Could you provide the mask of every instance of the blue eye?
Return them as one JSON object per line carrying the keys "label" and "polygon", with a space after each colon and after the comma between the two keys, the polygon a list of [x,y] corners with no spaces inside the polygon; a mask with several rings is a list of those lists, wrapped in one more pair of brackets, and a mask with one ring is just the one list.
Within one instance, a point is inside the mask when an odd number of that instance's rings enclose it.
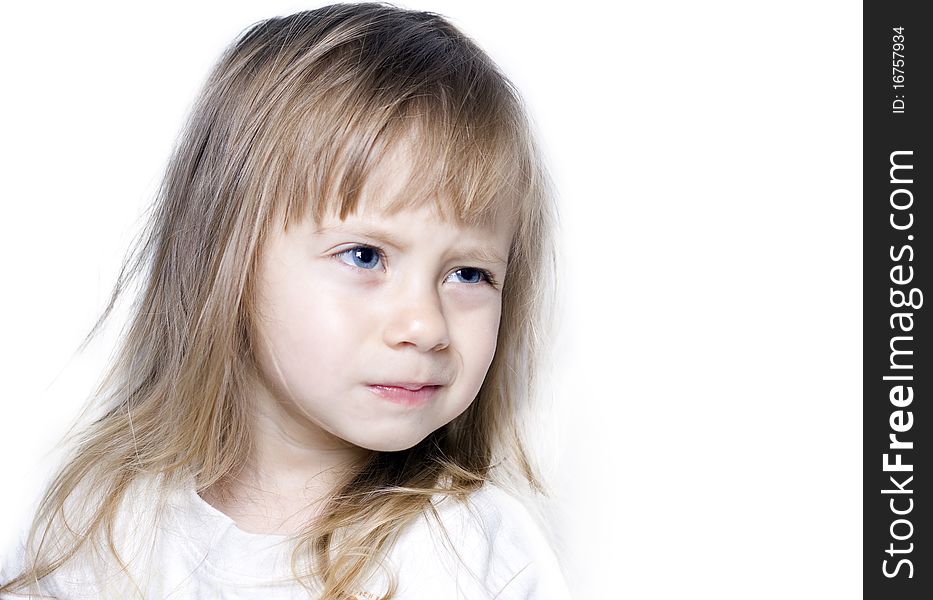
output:
{"label": "blue eye", "polygon": [[362,269],[375,269],[381,263],[381,252],[376,248],[368,246],[356,246],[338,254],[342,261]]}
{"label": "blue eye", "polygon": [[460,283],[475,284],[486,282],[494,285],[494,281],[490,273],[482,269],[466,267],[458,269],[451,274],[457,278],[454,280]]}

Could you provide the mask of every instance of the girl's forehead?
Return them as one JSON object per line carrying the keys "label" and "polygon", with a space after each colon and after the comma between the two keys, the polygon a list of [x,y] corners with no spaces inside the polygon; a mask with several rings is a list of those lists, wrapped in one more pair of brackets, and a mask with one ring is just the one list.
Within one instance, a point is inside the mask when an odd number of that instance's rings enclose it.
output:
{"label": "girl's forehead", "polygon": [[511,239],[514,231],[514,220],[503,216],[496,218],[491,217],[478,222],[465,221],[438,209],[437,204],[444,201],[429,202],[408,206],[400,206],[376,199],[362,203],[357,209],[344,216],[331,212],[326,213],[315,225],[315,231],[354,231],[362,233],[371,232],[376,237],[394,237],[392,232],[397,230],[399,236],[426,237],[444,232],[455,232],[465,238],[478,239]]}
{"label": "girl's forehead", "polygon": [[430,159],[416,150],[418,141],[414,136],[410,136],[387,149],[365,174],[362,185],[351,207],[336,198],[327,203],[321,217],[372,221],[377,222],[391,219],[401,214],[418,215],[424,222],[475,230],[501,231],[503,227],[511,228],[515,222],[513,205],[502,194],[484,198],[468,197],[472,190],[461,189],[454,183],[439,184],[442,173],[435,169]]}

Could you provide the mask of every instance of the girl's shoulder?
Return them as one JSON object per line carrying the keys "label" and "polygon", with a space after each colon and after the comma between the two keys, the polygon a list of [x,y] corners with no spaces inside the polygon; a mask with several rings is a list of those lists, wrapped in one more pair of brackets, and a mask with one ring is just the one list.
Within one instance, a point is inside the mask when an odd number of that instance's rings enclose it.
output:
{"label": "girl's shoulder", "polygon": [[490,483],[463,500],[448,496],[437,496],[431,508],[402,531],[389,557],[397,568],[400,598],[442,597],[447,598],[517,598],[560,599],[569,598],[559,564],[544,532],[523,502],[502,488]]}
{"label": "girl's shoulder", "polygon": [[[0,600],[11,598],[66,598],[80,600],[101,598],[99,581],[112,581],[135,564],[146,564],[152,532],[156,531],[160,523],[158,490],[161,479],[153,475],[138,478],[129,484],[118,502],[114,502],[112,527],[106,531],[98,531],[93,535],[83,534],[97,517],[97,511],[108,499],[101,489],[86,481],[79,483],[65,500],[61,510],[55,513],[52,519],[38,521],[34,537],[29,536],[33,523],[32,515],[21,524],[20,534],[12,546],[4,549],[4,555],[0,560],[0,583],[7,583],[31,565],[40,543],[45,556],[54,560],[64,555],[68,556],[53,573],[29,585],[19,594],[8,592],[0,595]],[[109,552],[114,552],[127,563],[119,566],[109,559]]]}

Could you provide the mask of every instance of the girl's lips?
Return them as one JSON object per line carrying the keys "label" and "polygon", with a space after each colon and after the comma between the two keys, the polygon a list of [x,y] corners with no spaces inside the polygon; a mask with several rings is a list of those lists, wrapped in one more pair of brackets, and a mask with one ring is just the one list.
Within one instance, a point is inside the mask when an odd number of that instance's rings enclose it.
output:
{"label": "girl's lips", "polygon": [[373,384],[369,386],[370,390],[377,395],[392,402],[406,406],[416,406],[424,404],[430,401],[441,387],[440,385],[424,385],[417,389],[409,389],[414,386],[405,387],[390,385]]}

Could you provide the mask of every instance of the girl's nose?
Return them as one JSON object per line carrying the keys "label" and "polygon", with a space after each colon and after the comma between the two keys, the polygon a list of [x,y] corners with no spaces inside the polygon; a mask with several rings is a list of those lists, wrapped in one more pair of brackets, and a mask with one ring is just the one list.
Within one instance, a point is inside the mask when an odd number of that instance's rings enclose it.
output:
{"label": "girl's nose", "polygon": [[436,291],[402,294],[396,300],[384,332],[385,343],[392,347],[410,345],[424,352],[441,350],[449,346],[449,335],[446,320],[440,300]]}

